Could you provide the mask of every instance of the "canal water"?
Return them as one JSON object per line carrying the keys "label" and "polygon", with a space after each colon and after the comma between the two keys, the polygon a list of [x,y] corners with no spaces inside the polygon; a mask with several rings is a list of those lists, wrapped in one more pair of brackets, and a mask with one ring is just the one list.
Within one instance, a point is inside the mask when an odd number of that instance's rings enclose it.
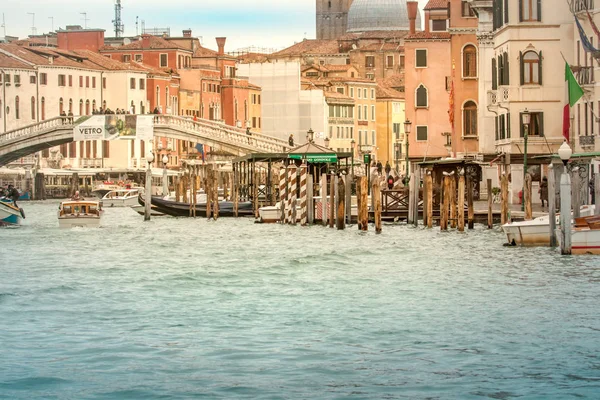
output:
{"label": "canal water", "polygon": [[599,398],[600,390],[600,257],[562,257],[550,249],[505,248],[500,230],[488,231],[481,226],[464,234],[386,224],[382,235],[359,233],[355,227],[342,232],[327,228],[253,224],[251,219],[222,219],[216,222],[160,217],[146,223],[130,209],[106,209],[101,229],[59,230],[56,217],[58,202],[23,203],[28,218],[22,228],[0,230],[2,262],[0,269],[0,399],[478,399],[548,399]]}

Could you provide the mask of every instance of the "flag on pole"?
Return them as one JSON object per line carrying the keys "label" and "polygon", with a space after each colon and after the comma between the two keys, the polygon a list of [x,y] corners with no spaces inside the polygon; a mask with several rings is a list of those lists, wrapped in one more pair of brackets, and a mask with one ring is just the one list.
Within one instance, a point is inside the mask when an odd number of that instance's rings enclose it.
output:
{"label": "flag on pole", "polygon": [[583,90],[578,83],[573,74],[568,63],[565,62],[565,103],[563,113],[563,135],[568,142],[570,139],[569,131],[570,129],[570,108],[574,106],[577,101],[582,97],[584,93]]}
{"label": "flag on pole", "polygon": [[455,120],[454,111],[454,82],[452,78],[451,84],[449,98],[449,111],[448,109],[449,121],[450,123],[452,128],[454,128],[454,118]]}

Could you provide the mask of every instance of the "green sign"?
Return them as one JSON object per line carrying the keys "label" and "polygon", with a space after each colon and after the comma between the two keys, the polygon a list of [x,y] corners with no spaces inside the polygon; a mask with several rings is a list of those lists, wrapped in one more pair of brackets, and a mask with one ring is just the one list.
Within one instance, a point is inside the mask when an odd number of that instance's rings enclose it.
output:
{"label": "green sign", "polygon": [[370,159],[370,154],[364,154],[364,163],[366,164],[370,164],[371,158]]}
{"label": "green sign", "polygon": [[335,163],[338,161],[337,154],[289,154],[289,159],[300,160],[306,160],[307,162],[318,163]]}

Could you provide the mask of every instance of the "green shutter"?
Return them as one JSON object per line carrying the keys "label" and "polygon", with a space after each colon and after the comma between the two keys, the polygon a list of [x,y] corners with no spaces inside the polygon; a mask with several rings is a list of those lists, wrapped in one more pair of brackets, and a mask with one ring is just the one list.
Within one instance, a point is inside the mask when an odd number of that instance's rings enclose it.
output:
{"label": "green shutter", "polygon": [[492,61],[492,90],[497,90],[497,71],[496,58],[493,58]]}
{"label": "green shutter", "polygon": [[504,23],[507,24],[509,23],[509,17],[508,4],[508,0],[504,0]]}
{"label": "green shutter", "polygon": [[519,0],[518,4],[519,10],[519,22],[522,22],[523,20],[523,12],[522,14],[523,7],[522,0]]}
{"label": "green shutter", "polygon": [[508,54],[506,51],[504,54],[504,73],[505,75],[503,79],[504,85],[508,85],[510,84],[509,81],[510,72],[509,67],[509,59]]}
{"label": "green shutter", "polygon": [[499,140],[498,124],[499,120],[498,116],[495,116],[495,139],[498,140]]}
{"label": "green shutter", "polygon": [[537,0],[537,21],[541,21],[541,13],[542,7],[541,0]]}
{"label": "green shutter", "polygon": [[539,84],[541,85],[543,84],[542,77],[542,70],[543,72],[542,63],[542,51],[539,51],[538,58],[539,56],[538,68]]}
{"label": "green shutter", "polygon": [[520,50],[519,54],[520,72],[520,85],[524,85],[524,67],[523,58],[523,54]]}
{"label": "green shutter", "polygon": [[507,122],[507,138],[510,138],[511,136],[510,116],[510,113],[508,113],[506,114]]}

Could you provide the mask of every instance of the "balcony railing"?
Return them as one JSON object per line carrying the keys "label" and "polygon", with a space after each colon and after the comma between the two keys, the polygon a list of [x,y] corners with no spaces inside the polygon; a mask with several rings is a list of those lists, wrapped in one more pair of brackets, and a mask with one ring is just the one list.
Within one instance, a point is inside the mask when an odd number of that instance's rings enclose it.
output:
{"label": "balcony railing", "polygon": [[594,9],[594,0],[573,0],[572,3],[572,11],[576,13],[588,10],[590,10],[590,11]]}
{"label": "balcony railing", "polygon": [[498,94],[497,90],[488,90],[487,92],[488,100],[488,104],[489,106],[493,106],[498,104]]}
{"label": "balcony railing", "polygon": [[579,136],[579,143],[581,147],[591,147],[595,145],[595,136]]}
{"label": "balcony railing", "polygon": [[594,80],[593,67],[589,66],[590,67],[580,67],[578,71],[574,74],[577,80],[580,85],[584,85],[593,84]]}

